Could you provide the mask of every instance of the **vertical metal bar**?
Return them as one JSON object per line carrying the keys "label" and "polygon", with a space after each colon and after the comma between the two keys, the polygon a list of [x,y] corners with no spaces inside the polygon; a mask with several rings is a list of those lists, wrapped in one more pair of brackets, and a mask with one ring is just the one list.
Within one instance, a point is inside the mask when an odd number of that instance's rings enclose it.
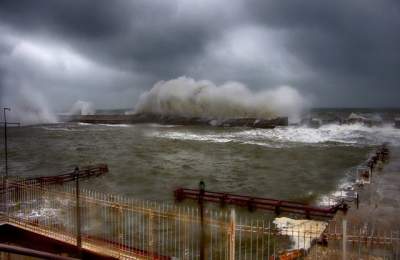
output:
{"label": "vertical metal bar", "polygon": [[[247,245],[246,240],[246,236],[245,234],[244,247],[244,259],[246,260],[247,258]],[[247,222],[247,217],[245,217],[244,220],[244,224],[243,226],[247,227],[248,221]]]}
{"label": "vertical metal bar", "polygon": [[80,207],[79,180],[79,169],[77,166],[75,169],[75,192],[76,198],[75,196],[76,204],[76,241],[78,253],[80,256],[81,248],[81,220]]}
{"label": "vertical metal bar", "polygon": [[253,252],[253,227],[254,223],[253,218],[250,223],[250,259],[252,260],[253,258],[253,254],[252,256]]}
{"label": "vertical metal bar", "polygon": [[261,253],[261,259],[264,259],[264,246],[265,242],[264,239],[265,233],[264,235],[265,229],[265,219],[263,219],[262,222],[262,228],[261,237],[262,235],[261,240],[261,246],[262,244]]}
{"label": "vertical metal bar", "polygon": [[212,217],[212,214],[211,217],[211,221],[212,221],[210,225],[209,224],[210,228],[210,247],[209,251],[210,249],[209,253],[210,251],[209,256],[210,260],[214,259],[213,258],[213,242],[214,244],[213,239],[213,235],[214,231],[213,224],[212,222],[214,221]]}
{"label": "vertical metal bar", "polygon": [[240,216],[238,222],[241,227],[239,230],[239,246],[238,244],[239,250],[238,259],[241,259],[241,255],[242,241],[242,232],[243,226]]}
{"label": "vertical metal bar", "polygon": [[267,257],[269,260],[270,256],[270,239],[271,227],[271,223],[272,222],[268,221],[268,230],[267,245]]}
{"label": "vertical metal bar", "polygon": [[6,210],[5,208],[6,214],[6,219],[8,220],[9,215],[8,208],[8,145],[7,140],[8,142],[7,135],[7,123],[6,112],[7,110],[10,111],[10,108],[3,108],[4,120],[4,137],[5,161],[5,175],[3,181],[5,181],[5,185],[3,185],[3,188],[5,188],[5,204]]}
{"label": "vertical metal bar", "polygon": [[223,253],[223,245],[224,227],[221,220],[223,217],[222,212],[220,212],[219,216],[219,220],[218,218],[220,224],[219,228],[220,234],[220,241],[219,243],[220,247],[219,251],[220,249],[219,259],[222,259]]}
{"label": "vertical metal bar", "polygon": [[178,207],[178,258],[181,258],[182,254],[181,249],[181,240],[182,242],[181,237],[181,207]]}
{"label": "vertical metal bar", "polygon": [[153,251],[154,253],[154,244],[153,227],[153,215],[154,215],[151,209],[149,209],[148,220],[148,226],[147,224],[148,231],[148,252],[149,256],[154,256]]}
{"label": "vertical metal bar", "polygon": [[342,221],[343,226],[342,235],[342,259],[345,260],[346,260],[347,248],[346,249],[347,243],[347,220],[345,214]]}
{"label": "vertical metal bar", "polygon": [[191,207],[190,210],[190,222],[191,220],[190,227],[190,237],[191,243],[190,241],[191,255],[191,259],[196,259],[195,248],[194,236],[196,231],[195,225],[196,221],[195,216],[195,211],[193,207]]}
{"label": "vertical metal bar", "polygon": [[199,191],[200,189],[199,196],[199,200],[200,218],[200,224],[201,222],[200,231],[200,260],[205,260],[205,243],[204,216],[204,197],[203,199],[205,192],[205,183],[202,181],[200,181],[199,186]]}
{"label": "vertical metal bar", "polygon": [[236,214],[234,209],[232,207],[230,215],[230,229],[229,250],[229,260],[234,260],[235,258],[235,249],[236,231]]}
{"label": "vertical metal bar", "polygon": [[258,251],[259,246],[258,248],[259,236],[259,220],[257,220],[256,223],[256,233],[257,231],[256,236],[256,248],[255,246],[256,252],[256,259],[260,259],[258,257],[258,253],[259,249]]}

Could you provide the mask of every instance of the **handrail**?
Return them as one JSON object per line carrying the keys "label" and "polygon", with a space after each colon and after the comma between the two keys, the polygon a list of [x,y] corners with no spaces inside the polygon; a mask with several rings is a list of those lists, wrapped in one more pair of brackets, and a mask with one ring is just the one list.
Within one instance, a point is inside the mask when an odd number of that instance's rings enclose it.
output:
{"label": "handrail", "polygon": [[0,243],[0,252],[4,252],[33,257],[38,257],[44,259],[66,260],[76,260],[77,258],[68,257],[50,253],[42,251],[35,250],[23,247],[22,247]]}

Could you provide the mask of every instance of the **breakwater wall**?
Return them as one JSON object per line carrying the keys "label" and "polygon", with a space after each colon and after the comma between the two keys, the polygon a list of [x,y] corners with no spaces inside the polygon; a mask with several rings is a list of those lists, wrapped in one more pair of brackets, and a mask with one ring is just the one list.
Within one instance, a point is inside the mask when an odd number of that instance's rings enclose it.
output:
{"label": "breakwater wall", "polygon": [[78,122],[96,124],[129,124],[152,123],[178,125],[203,125],[225,127],[242,127],[265,128],[273,128],[277,126],[288,126],[288,117],[281,117],[270,119],[242,118],[223,119],[223,120],[216,119],[194,118],[171,116],[151,114],[134,114],[132,115],[81,115],[61,116],[59,120],[69,122]]}

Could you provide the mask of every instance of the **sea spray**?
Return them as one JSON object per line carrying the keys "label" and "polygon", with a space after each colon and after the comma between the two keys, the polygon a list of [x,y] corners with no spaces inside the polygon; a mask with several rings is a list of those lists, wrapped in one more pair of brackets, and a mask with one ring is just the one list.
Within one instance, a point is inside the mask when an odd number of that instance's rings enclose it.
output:
{"label": "sea spray", "polygon": [[327,222],[322,221],[299,219],[293,219],[285,217],[277,217],[273,222],[277,227],[282,235],[286,235],[290,237],[292,241],[292,245],[291,249],[304,249],[308,250],[310,247],[313,240],[318,238],[321,236],[328,224]]}
{"label": "sea spray", "polygon": [[243,84],[236,82],[230,82],[217,86],[213,82],[204,80],[199,81],[186,77],[180,77],[167,81],[161,81],[155,84],[151,90],[142,94],[135,109],[135,113],[146,113],[176,116],[194,117],[223,119],[232,118],[261,118],[265,119],[283,116],[287,116],[293,121],[298,120],[300,115],[306,104],[305,100],[298,91],[291,87],[287,86],[282,86],[275,89],[253,92]]}
{"label": "sea spray", "polygon": [[6,106],[11,108],[11,110],[8,114],[9,121],[19,122],[23,125],[45,124],[57,122],[57,116],[53,113],[45,99],[41,93],[33,90],[27,86],[22,86],[9,91],[5,91],[1,98],[1,102],[2,106]]}
{"label": "sea spray", "polygon": [[79,100],[75,102],[69,111],[69,114],[74,115],[94,115],[96,111],[93,104],[91,102]]}

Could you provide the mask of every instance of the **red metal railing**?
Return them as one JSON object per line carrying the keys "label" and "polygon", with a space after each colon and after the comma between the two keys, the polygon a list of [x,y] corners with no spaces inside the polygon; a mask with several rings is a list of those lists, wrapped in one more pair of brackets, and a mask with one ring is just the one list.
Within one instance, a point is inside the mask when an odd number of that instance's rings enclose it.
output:
{"label": "red metal railing", "polygon": [[[20,180],[12,180],[12,179],[8,181],[8,189],[12,189],[16,188],[18,183],[23,182],[29,182],[34,183],[37,185],[41,185],[62,184],[68,182],[74,181],[76,179],[76,175],[79,179],[83,179],[95,176],[99,176],[109,172],[107,164],[99,164],[97,165],[86,166],[71,172],[63,174],[57,175],[47,176],[33,177]],[[0,194],[2,194],[4,187],[0,186]]]}
{"label": "red metal railing", "polygon": [[282,213],[287,213],[304,215],[308,218],[315,217],[332,218],[338,210],[346,210],[348,206],[344,203],[340,203],[337,205],[330,207],[321,207],[313,206],[303,203],[284,200],[279,200],[267,198],[254,197],[250,196],[238,195],[228,193],[207,191],[203,191],[196,189],[190,189],[180,188],[174,191],[176,201],[181,201],[185,199],[199,200],[201,199],[208,202],[219,203],[223,206],[229,204],[247,208],[251,211],[258,209],[272,211],[279,215]]}

